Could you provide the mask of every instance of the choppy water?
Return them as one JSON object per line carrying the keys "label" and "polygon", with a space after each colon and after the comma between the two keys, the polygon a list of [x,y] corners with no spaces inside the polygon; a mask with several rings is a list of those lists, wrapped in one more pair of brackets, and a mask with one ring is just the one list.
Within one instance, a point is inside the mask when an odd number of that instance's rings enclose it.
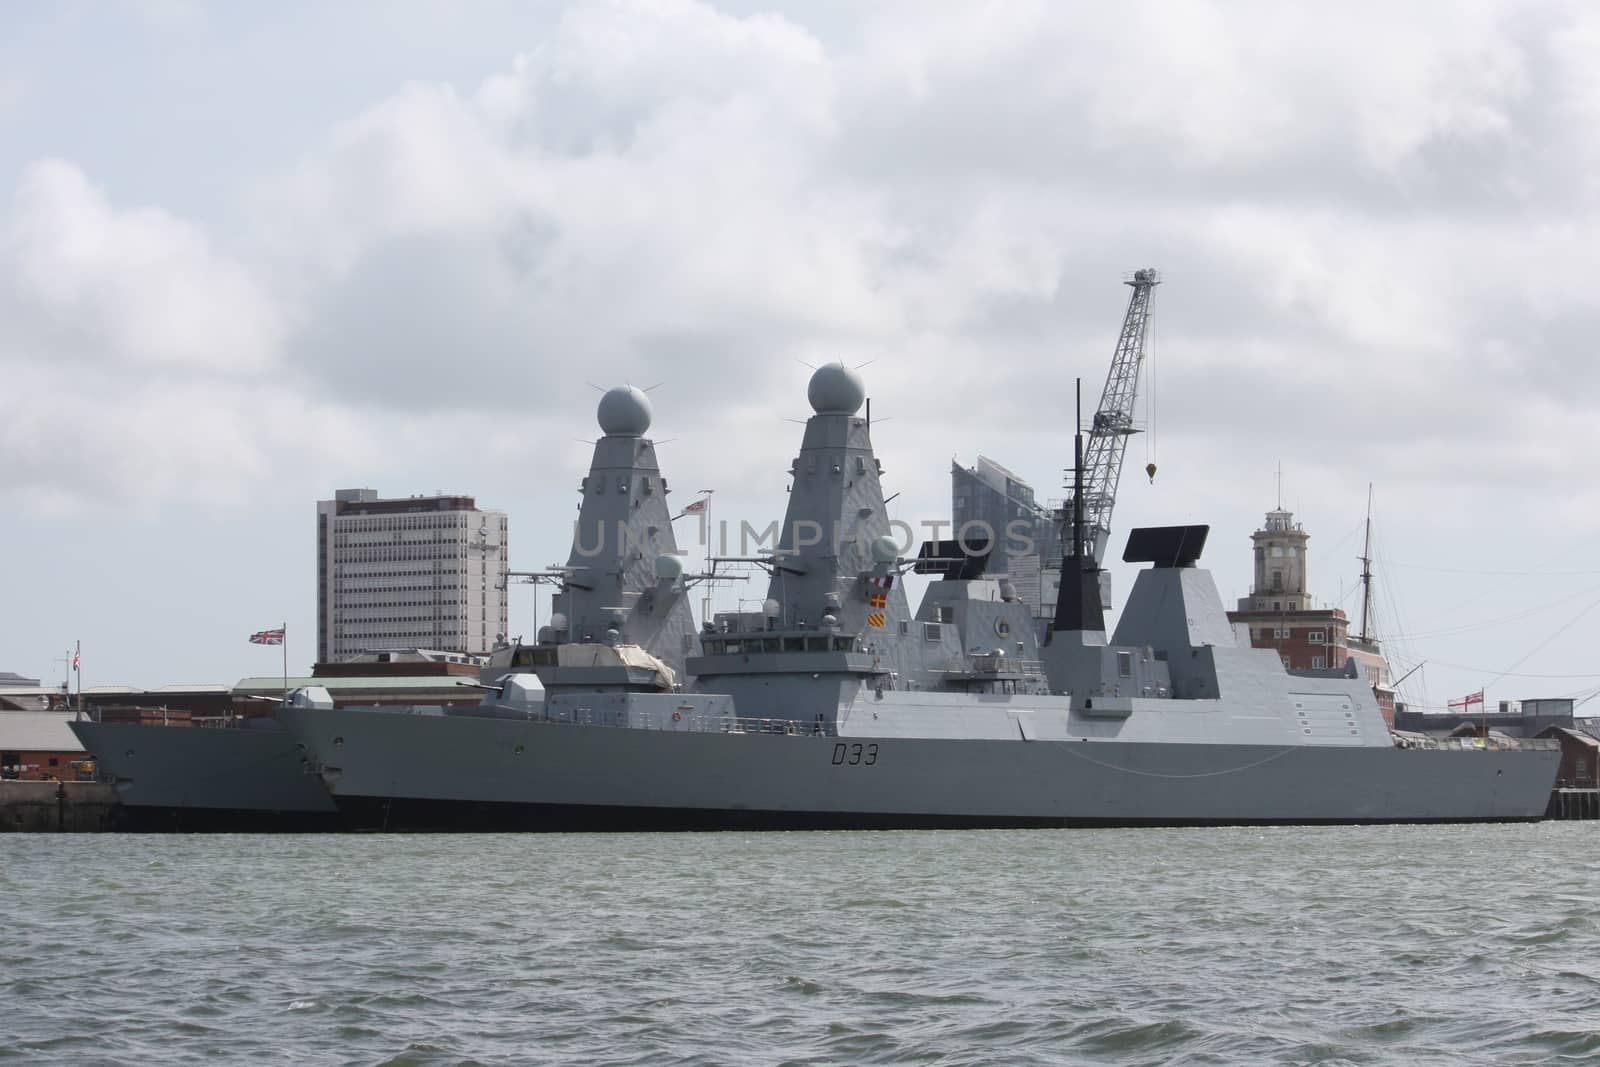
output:
{"label": "choppy water", "polygon": [[161,1062],[740,1064],[1050,1064],[1083,1062],[1576,1063],[1600,1060],[1600,825],[1572,823],[1506,827],[648,835],[260,837],[0,836],[0,1056],[44,1063]]}

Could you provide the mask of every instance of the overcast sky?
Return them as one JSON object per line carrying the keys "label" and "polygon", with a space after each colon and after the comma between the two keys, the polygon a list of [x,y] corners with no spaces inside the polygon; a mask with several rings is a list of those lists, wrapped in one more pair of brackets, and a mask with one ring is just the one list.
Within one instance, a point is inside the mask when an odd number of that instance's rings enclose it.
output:
{"label": "overcast sky", "polygon": [[[600,385],[651,384],[663,470],[678,489],[714,488],[717,518],[781,517],[787,464],[798,447],[809,362],[863,363],[897,518],[947,518],[950,459],[991,455],[1053,497],[1070,459],[1073,379],[1097,399],[1126,302],[1125,273],[1158,267],[1151,376],[1116,515],[1116,547],[1133,524],[1210,522],[1206,558],[1226,600],[1249,591],[1250,535],[1278,492],[1310,531],[1313,593],[1352,612],[1368,483],[1373,485],[1379,584],[1376,624],[1404,670],[1426,660],[1404,695],[1427,705],[1487,686],[1489,699],[1588,693],[1600,685],[1600,515],[1596,271],[1600,234],[1600,8],[1583,3],[1344,5],[1221,4],[524,2],[220,5],[150,2],[9,5],[0,17],[0,490],[0,670],[61,679],[63,653],[82,639],[84,685],[233,681],[279,670],[278,651],[247,645],[250,631],[288,621],[290,670],[306,670],[314,653],[314,502],[342,486],[374,486],[387,496],[459,490],[509,514],[513,567],[535,570],[565,556]],[[533,593],[516,588],[512,632],[533,633]]]}

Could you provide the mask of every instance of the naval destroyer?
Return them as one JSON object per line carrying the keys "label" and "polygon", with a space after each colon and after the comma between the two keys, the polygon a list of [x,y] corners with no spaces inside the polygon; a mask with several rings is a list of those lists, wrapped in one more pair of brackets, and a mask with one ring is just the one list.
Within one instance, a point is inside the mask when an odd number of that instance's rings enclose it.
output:
{"label": "naval destroyer", "polygon": [[[934,541],[913,555],[894,540],[858,373],[840,364],[817,369],[807,387],[812,413],[792,467],[788,510],[777,547],[764,562],[771,574],[764,610],[705,621],[697,635],[682,626],[686,577],[670,545],[660,476],[637,469],[585,485],[581,516],[612,522],[638,589],[606,588],[604,569],[572,570],[557,619],[504,667],[537,674],[544,698],[520,709],[442,716],[383,709],[281,709],[348,826],[376,829],[649,829],[1184,825],[1532,820],[1543,815],[1558,764],[1558,752],[1399,747],[1387,728],[1371,689],[1351,669],[1290,673],[1273,651],[1240,646],[1210,575],[1198,567],[1206,526],[1133,530],[1122,558],[1144,565],[1111,634],[1102,616],[1097,557],[1078,505],[1053,628],[1042,638],[1003,575],[984,573],[981,553]],[[649,401],[632,391],[601,406],[602,429],[648,455]],[[913,613],[901,579],[909,570],[937,576]],[[682,648],[682,675],[666,658]]]}
{"label": "naval destroyer", "polygon": [[[568,674],[594,680],[629,671],[622,661],[635,662],[665,690],[673,687],[694,641],[694,622],[684,593],[694,578],[685,577],[666,502],[669,489],[650,441],[641,435],[648,425],[649,403],[642,390],[620,385],[602,396],[598,410],[603,436],[595,442],[590,466],[580,485],[584,497],[567,565],[537,576],[562,582],[539,649],[514,641],[495,650],[479,678],[486,690],[478,703],[388,705],[395,714],[425,718],[523,716],[543,700],[539,682],[527,665],[560,653]],[[219,728],[77,721],[70,727],[114,781],[119,803],[115,818],[120,829],[147,831],[336,830],[344,824],[320,777],[308,772],[303,750],[275,713],[240,719]],[[315,713],[330,712],[334,705],[325,687],[311,685],[286,693],[285,704]],[[634,644],[618,647],[619,629],[627,630]]]}

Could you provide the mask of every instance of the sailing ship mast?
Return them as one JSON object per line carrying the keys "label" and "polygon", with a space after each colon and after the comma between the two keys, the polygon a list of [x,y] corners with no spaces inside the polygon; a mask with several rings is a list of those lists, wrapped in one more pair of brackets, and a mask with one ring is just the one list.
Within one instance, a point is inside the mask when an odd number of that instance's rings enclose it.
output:
{"label": "sailing ship mast", "polygon": [[1365,526],[1365,536],[1363,554],[1360,560],[1364,566],[1361,574],[1362,592],[1362,603],[1359,639],[1364,645],[1369,642],[1368,629],[1369,608],[1372,576],[1371,569],[1371,551],[1370,547],[1371,531],[1372,487],[1369,482],[1368,505]]}

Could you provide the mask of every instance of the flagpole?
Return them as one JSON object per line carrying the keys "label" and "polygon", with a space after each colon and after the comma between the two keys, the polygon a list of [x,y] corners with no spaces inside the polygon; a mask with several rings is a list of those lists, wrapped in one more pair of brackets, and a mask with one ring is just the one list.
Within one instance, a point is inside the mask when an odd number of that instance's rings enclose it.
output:
{"label": "flagpole", "polygon": [[287,705],[288,694],[287,685],[287,622],[285,621],[282,628],[283,638],[282,642],[283,656],[283,702]]}

